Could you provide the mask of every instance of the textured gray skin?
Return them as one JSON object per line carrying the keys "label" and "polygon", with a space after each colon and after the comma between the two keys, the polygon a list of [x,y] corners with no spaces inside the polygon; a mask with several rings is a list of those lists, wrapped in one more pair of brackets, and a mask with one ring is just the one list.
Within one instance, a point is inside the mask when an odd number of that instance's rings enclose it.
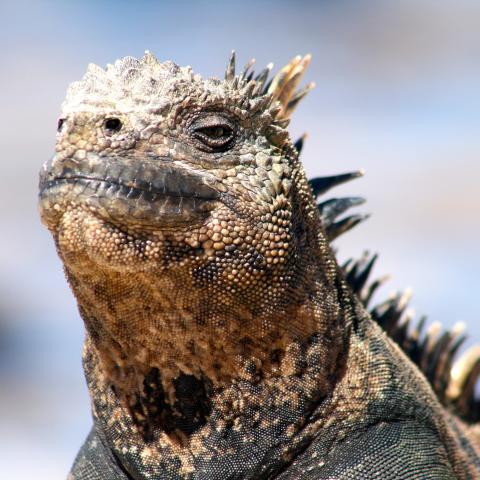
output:
{"label": "textured gray skin", "polygon": [[[449,464],[446,453],[437,437],[421,426],[412,422],[400,421],[391,424],[381,423],[371,426],[367,429],[352,434],[349,440],[340,445],[322,461],[318,461],[319,457],[325,458],[325,448],[314,443],[284,470],[273,476],[226,477],[221,470],[219,476],[212,476],[210,472],[205,475],[200,472],[191,478],[201,479],[250,478],[276,478],[286,480],[305,479],[310,480],[345,479],[343,480],[360,479],[410,480],[414,479],[437,480],[458,478]],[[124,480],[131,478],[124,473],[96,435],[90,434],[78,455],[72,473],[72,478],[91,480],[117,479]],[[161,478],[181,478],[166,476]]]}
{"label": "textured gray skin", "polygon": [[[478,479],[478,440],[443,409],[422,374],[372,320],[347,286],[333,255],[311,191],[285,127],[291,112],[301,96],[293,92],[309,60],[295,59],[265,88],[265,76],[252,82],[244,75],[236,77],[231,62],[224,81],[200,78],[187,69],[146,56],[140,61],[127,57],[104,71],[92,65],[83,81],[71,85],[63,110],[56,157],[41,172],[40,208],[43,222],[50,229],[87,329],[84,364],[93,407],[94,428],[75,461],[70,478],[77,480],[112,479],[258,479],[262,478],[317,479]],[[231,130],[234,140],[217,150],[215,141]],[[122,128],[110,128],[106,122],[113,117],[123,120]]]}

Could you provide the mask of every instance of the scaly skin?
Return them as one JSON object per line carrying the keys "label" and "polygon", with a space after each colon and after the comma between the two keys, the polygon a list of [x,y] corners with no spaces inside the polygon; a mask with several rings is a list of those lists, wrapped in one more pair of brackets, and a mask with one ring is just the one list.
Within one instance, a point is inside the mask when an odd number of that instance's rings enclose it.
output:
{"label": "scaly skin", "polygon": [[235,74],[232,60],[223,81],[202,78],[170,62],[161,63],[148,53],[140,61],[127,57],[104,70],[91,65],[83,81],[72,84],[63,107],[55,157],[41,171],[40,206],[42,221],[51,231],[86,327],[84,364],[93,406],[94,428],[72,468],[71,479],[156,478],[234,479],[247,478],[375,478],[476,478],[476,449],[456,421],[445,413],[421,374],[372,321],[346,285],[329,246],[308,182],[286,130],[290,114],[302,95],[293,93],[310,58],[295,58],[265,87],[266,74],[255,81]]}

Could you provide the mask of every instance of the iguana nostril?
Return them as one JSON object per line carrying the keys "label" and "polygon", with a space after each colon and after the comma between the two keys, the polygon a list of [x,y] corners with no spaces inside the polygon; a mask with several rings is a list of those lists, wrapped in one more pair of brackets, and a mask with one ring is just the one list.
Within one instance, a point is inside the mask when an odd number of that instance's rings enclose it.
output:
{"label": "iguana nostril", "polygon": [[60,118],[57,123],[57,131],[60,132],[65,121],[65,119],[64,118]]}
{"label": "iguana nostril", "polygon": [[104,125],[105,130],[109,132],[118,132],[122,127],[122,123],[120,119],[113,117],[115,118],[109,118],[105,120]]}

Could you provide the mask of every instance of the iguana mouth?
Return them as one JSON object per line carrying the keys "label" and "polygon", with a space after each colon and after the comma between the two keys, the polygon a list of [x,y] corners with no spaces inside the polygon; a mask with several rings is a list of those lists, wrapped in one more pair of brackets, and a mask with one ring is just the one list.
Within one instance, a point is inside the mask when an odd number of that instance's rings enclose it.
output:
{"label": "iguana mouth", "polygon": [[215,179],[206,172],[200,172],[166,157],[151,156],[143,158],[131,157],[102,157],[90,153],[85,160],[80,161],[72,159],[58,160],[54,158],[43,167],[40,176],[40,208],[42,216],[48,224],[57,217],[58,203],[68,203],[78,205],[84,205],[110,220],[146,223],[159,226],[189,222],[209,212],[213,205],[220,197],[220,193],[215,187]]}

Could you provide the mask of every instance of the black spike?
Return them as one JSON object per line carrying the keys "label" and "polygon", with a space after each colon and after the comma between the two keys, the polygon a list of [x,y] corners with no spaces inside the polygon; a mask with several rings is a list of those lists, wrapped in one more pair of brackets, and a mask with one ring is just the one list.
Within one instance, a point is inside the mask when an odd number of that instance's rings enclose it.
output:
{"label": "black spike", "polygon": [[419,321],[416,327],[410,335],[411,341],[410,350],[409,348],[408,354],[412,361],[419,367],[421,362],[422,356],[422,348],[421,337],[427,318],[426,316],[422,316]]}
{"label": "black spike", "polygon": [[398,324],[396,329],[394,333],[395,340],[404,350],[408,341],[408,331],[411,319],[406,313],[405,318]]}
{"label": "black spike", "polygon": [[476,422],[479,420],[480,406],[480,401],[475,398],[475,386],[480,375],[480,358],[478,358],[471,368],[465,381],[462,387],[462,392],[460,397],[456,400],[455,405],[459,412],[465,420],[472,422]]}
{"label": "black spike", "polygon": [[398,294],[393,298],[389,299],[374,308],[371,312],[372,318],[389,334],[395,331],[404,312],[406,307],[403,303],[402,294]]}
{"label": "black spike", "polygon": [[377,291],[379,287],[385,283],[389,278],[389,276],[384,276],[382,277],[377,279],[370,284],[364,291],[361,299],[365,307],[368,307],[371,300],[375,292]]}
{"label": "black spike", "polygon": [[250,69],[254,64],[255,63],[255,59],[250,59],[245,65],[240,76],[241,79],[243,80],[247,80],[247,76]]}
{"label": "black spike", "polygon": [[354,262],[353,258],[349,258],[342,264],[341,268],[344,272],[345,274],[349,274],[348,273],[351,268],[352,263],[353,261],[353,265],[357,262]]}
{"label": "black spike", "polygon": [[359,259],[352,263],[352,259],[346,262],[342,267],[345,274],[345,279],[354,293],[358,295],[361,300],[362,292],[369,274],[373,265],[372,261],[376,260],[374,259],[369,260],[369,252],[364,252],[362,256]]}
{"label": "black spike", "polygon": [[368,251],[365,251],[361,257],[355,261],[351,258],[344,262],[341,268],[344,274],[346,280],[353,292],[357,294],[363,305],[367,307],[374,293],[389,277],[383,277],[375,280],[369,284],[368,283],[372,269],[378,257],[378,254],[370,255]]}
{"label": "black spike", "polygon": [[269,90],[272,83],[274,77],[271,77],[265,85],[263,89],[263,90],[262,94],[265,95],[267,94]]}
{"label": "black spike", "polygon": [[421,352],[419,347],[420,337],[422,331],[427,317],[421,317],[415,328],[405,339],[403,343],[403,347],[405,352],[410,359],[418,366],[421,358]]}
{"label": "black spike", "polygon": [[225,80],[228,81],[232,81],[235,77],[235,52],[236,51],[232,50],[227,67],[225,73]]}
{"label": "black spike", "polygon": [[[426,317],[422,316],[411,331],[410,328],[414,314],[409,313],[405,294],[399,294],[370,309],[370,315],[399,346],[424,375],[431,385],[439,400],[453,412],[469,423],[480,421],[480,398],[475,397],[475,387],[480,376],[480,356],[470,363],[459,387],[460,391],[458,398],[449,393],[452,380],[451,374],[454,358],[466,338],[458,329],[442,332],[439,325],[435,324],[424,333]],[[370,275],[378,255],[370,256],[366,253],[358,260],[349,259],[341,266],[346,281],[355,295],[367,307],[373,295],[386,278],[378,279],[369,284]],[[318,209],[328,238],[330,242],[369,216],[352,215],[335,222],[336,218],[352,206],[363,203],[363,199],[354,197],[333,198],[319,204]],[[309,181],[313,194],[317,197],[337,185],[360,176],[364,173],[360,171],[335,176],[315,178]],[[304,141],[304,136],[295,142],[295,147],[300,154]]]}
{"label": "black spike", "polygon": [[317,206],[325,226],[327,227],[332,224],[337,217],[342,214],[351,207],[360,205],[364,203],[365,199],[358,197],[345,197],[341,198],[333,198],[319,204]]}
{"label": "black spike", "polygon": [[346,271],[345,279],[353,292],[359,296],[360,292],[356,287],[356,281],[357,271],[359,267],[359,261],[358,261],[349,266],[350,267]]}
{"label": "black spike", "polygon": [[414,330],[412,331],[411,338],[415,340],[417,343],[420,342],[420,338],[422,334],[424,327],[426,323],[427,318],[424,314],[418,322]]}
{"label": "black spike", "polygon": [[443,347],[438,341],[435,350],[435,358],[430,359],[436,366],[436,367],[432,384],[440,399],[444,400],[446,396],[446,392],[450,378],[450,373],[453,365],[452,362],[453,358],[460,347],[466,339],[465,335],[456,334],[454,331],[448,331],[448,341]]}
{"label": "black spike", "polygon": [[353,172],[349,172],[344,174],[322,177],[317,177],[309,180],[309,183],[312,189],[314,196],[317,197],[325,193],[332,188],[336,186],[364,175],[364,171],[361,170]]}
{"label": "black spike", "polygon": [[272,69],[273,65],[274,64],[270,64],[265,68],[255,77],[255,81],[258,85],[258,89],[263,91],[263,87]]}
{"label": "black spike", "polygon": [[369,217],[369,215],[353,215],[345,218],[337,222],[333,223],[326,228],[326,231],[328,239],[331,242],[337,238],[342,234],[351,229],[363,221],[367,220]]}
{"label": "black spike", "polygon": [[355,291],[362,292],[366,284],[372,269],[377,259],[377,255],[376,254],[371,257],[369,261],[367,261],[368,257],[368,253],[365,259],[366,263],[363,267],[356,275],[354,281],[355,287]]}
{"label": "black spike", "polygon": [[[299,156],[303,148],[306,137],[306,134],[303,135],[295,141],[294,146],[298,153]],[[310,180],[309,183],[311,182]]]}
{"label": "black spike", "polygon": [[426,353],[425,358],[425,366],[424,373],[427,378],[435,390],[442,390],[437,388],[439,382],[443,376],[443,372],[441,372],[441,368],[440,358],[448,348],[448,346],[452,339],[452,334],[448,331],[444,331],[432,344],[430,348]]}
{"label": "black spike", "polygon": [[315,83],[314,82],[310,82],[310,83],[300,90],[294,93],[288,102],[285,111],[288,116],[290,116],[293,111],[303,98],[315,87]]}
{"label": "black spike", "polygon": [[429,365],[429,356],[435,345],[439,341],[440,327],[438,323],[434,323],[429,327],[423,340],[420,344],[420,349],[421,357],[419,363],[420,370],[426,375]]}

